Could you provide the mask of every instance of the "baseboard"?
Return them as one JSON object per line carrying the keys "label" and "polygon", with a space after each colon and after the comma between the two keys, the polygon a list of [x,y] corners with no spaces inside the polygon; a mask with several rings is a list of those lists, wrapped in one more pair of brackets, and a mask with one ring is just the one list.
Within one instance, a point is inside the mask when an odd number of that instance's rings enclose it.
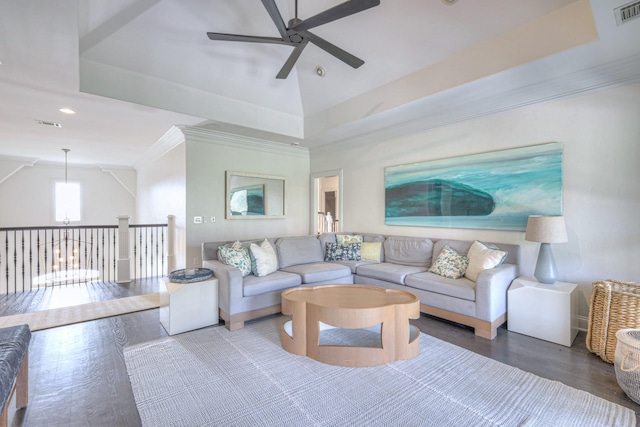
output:
{"label": "baseboard", "polygon": [[577,316],[578,326],[578,330],[586,332],[588,329],[588,317],[586,316]]}

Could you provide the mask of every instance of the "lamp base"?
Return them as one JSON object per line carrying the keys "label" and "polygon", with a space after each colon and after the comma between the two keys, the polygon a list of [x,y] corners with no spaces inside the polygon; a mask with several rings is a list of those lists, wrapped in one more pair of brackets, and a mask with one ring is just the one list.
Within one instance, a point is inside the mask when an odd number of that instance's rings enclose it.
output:
{"label": "lamp base", "polygon": [[541,283],[548,284],[554,284],[557,280],[557,272],[554,258],[552,252],[551,247],[549,243],[541,243],[534,275],[537,280]]}

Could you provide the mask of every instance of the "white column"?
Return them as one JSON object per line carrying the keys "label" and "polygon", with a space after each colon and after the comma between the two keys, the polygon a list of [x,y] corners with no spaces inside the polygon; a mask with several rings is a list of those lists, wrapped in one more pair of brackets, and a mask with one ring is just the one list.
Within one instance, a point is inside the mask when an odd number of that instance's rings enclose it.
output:
{"label": "white column", "polygon": [[175,241],[176,228],[175,223],[175,215],[168,215],[168,220],[167,243],[167,274],[175,270],[176,268]]}
{"label": "white column", "polygon": [[129,221],[130,217],[125,215],[126,216],[118,216],[118,256],[117,260],[116,283],[128,283],[131,281],[130,266],[130,255],[129,232]]}

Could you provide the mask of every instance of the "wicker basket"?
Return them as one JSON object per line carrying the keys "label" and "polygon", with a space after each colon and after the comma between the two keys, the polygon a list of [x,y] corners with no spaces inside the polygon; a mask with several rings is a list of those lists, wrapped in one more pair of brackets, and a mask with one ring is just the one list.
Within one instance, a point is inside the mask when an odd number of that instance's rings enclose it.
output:
{"label": "wicker basket", "polygon": [[609,280],[593,283],[589,313],[588,326],[586,345],[588,350],[598,355],[607,363],[614,363],[617,340],[615,335],[618,330],[632,328],[640,328],[640,283]]}
{"label": "wicker basket", "polygon": [[625,393],[635,402],[640,404],[640,329],[622,329],[616,333],[617,343],[614,363],[617,382]]}

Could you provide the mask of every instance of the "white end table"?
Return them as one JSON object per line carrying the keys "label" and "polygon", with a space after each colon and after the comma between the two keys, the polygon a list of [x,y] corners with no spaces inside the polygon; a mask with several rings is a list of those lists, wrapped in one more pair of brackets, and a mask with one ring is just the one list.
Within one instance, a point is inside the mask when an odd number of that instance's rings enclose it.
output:
{"label": "white end table", "polygon": [[217,324],[219,320],[218,315],[218,282],[216,278],[190,283],[174,283],[166,279],[160,281],[160,322],[169,335],[173,335]]}
{"label": "white end table", "polygon": [[507,293],[508,310],[507,319],[508,330],[570,347],[578,333],[577,314],[577,284],[562,282],[557,282],[553,284],[542,284],[532,278],[520,277],[513,281]]}

